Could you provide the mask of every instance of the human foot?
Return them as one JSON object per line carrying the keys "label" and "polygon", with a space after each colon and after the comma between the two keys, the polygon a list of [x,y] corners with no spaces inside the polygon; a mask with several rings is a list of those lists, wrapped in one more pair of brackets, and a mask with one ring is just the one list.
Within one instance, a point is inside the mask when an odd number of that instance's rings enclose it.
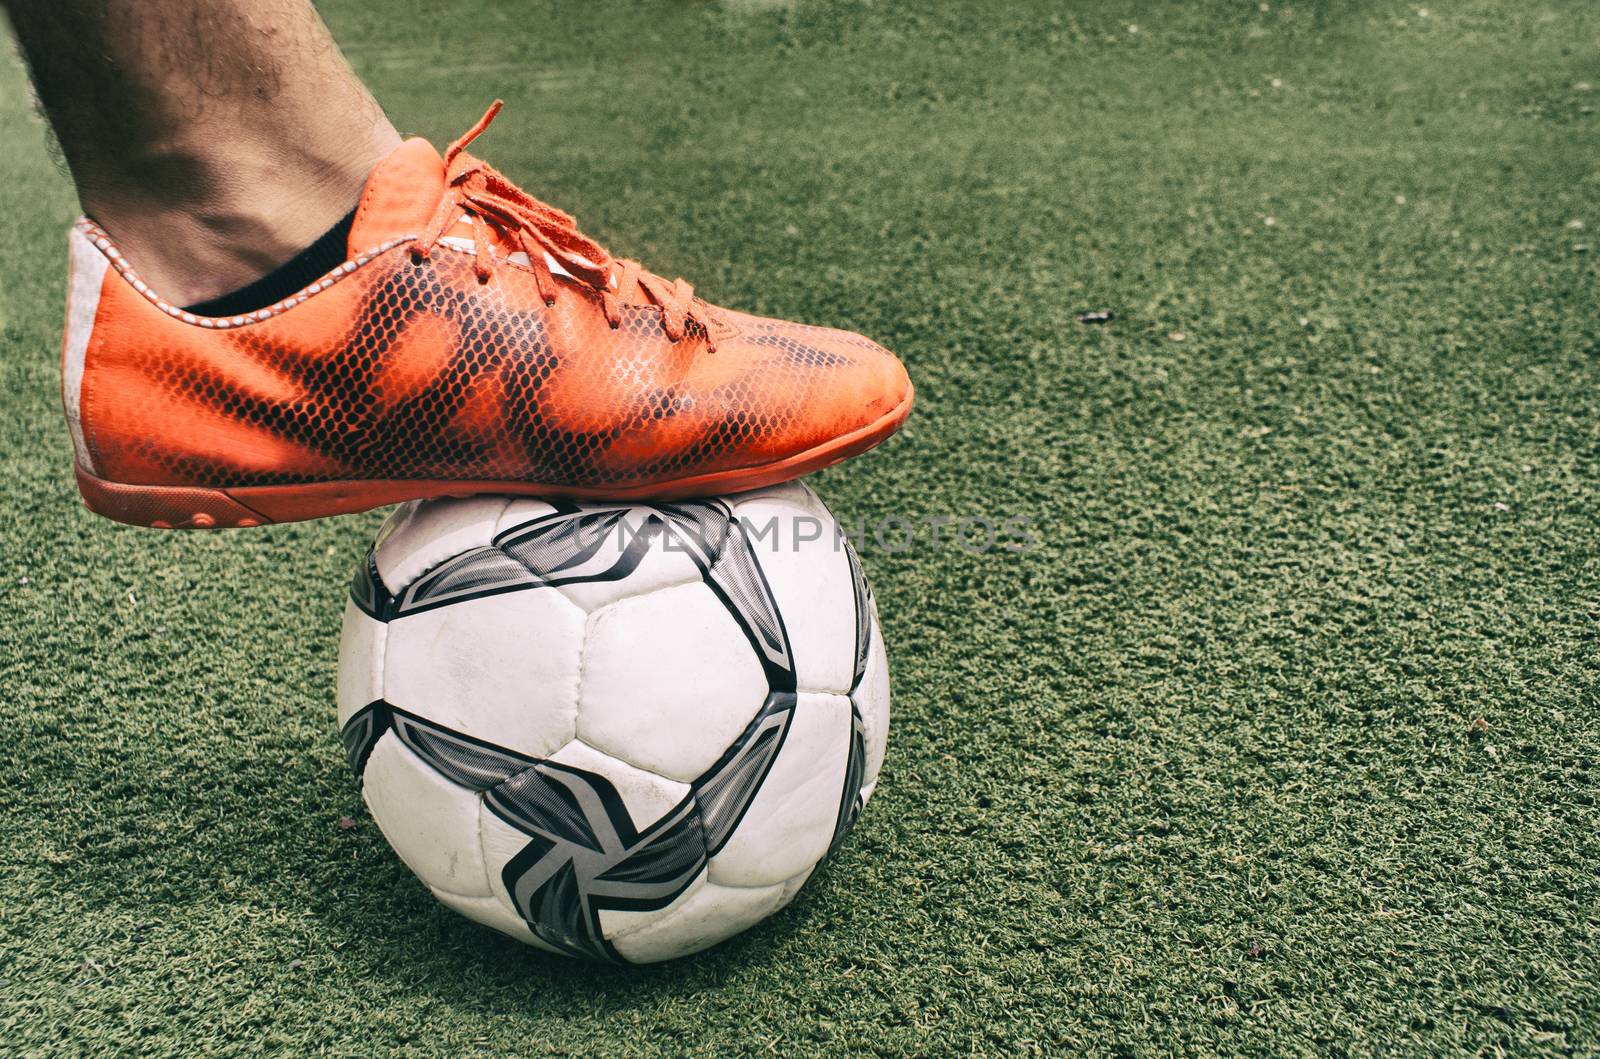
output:
{"label": "human foot", "polygon": [[72,266],[64,347],[64,396],[81,490],[90,509],[122,522],[161,527],[241,526],[322,517],[422,497],[492,493],[658,499],[756,488],[801,476],[872,447],[897,429],[910,410],[913,389],[898,359],[862,335],[749,316],[706,304],[684,280],[667,281],[609,253],[579,231],[571,218],[529,196],[464,149],[497,112],[498,104],[442,157],[420,138],[405,142],[374,170],[362,195],[349,238],[349,260],[321,280],[265,309],[225,318],[197,317],[151,289],[104,231],[84,219],[70,234]]}

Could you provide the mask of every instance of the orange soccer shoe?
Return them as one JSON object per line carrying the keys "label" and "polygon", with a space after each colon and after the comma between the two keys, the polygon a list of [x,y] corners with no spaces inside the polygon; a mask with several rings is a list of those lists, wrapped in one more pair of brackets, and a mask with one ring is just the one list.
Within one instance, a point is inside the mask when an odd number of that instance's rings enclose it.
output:
{"label": "orange soccer shoe", "polygon": [[224,527],[309,519],[429,496],[489,493],[655,499],[744,490],[795,478],[871,448],[898,428],[912,405],[912,386],[896,357],[861,335],[750,316],[710,306],[682,279],[669,282],[609,253],[579,232],[572,218],[532,198],[464,149],[493,119],[498,103],[442,157],[423,139],[408,140],[374,170],[355,213],[345,263],[317,282],[267,309],[227,318],[205,318],[163,301],[93,222],[81,219],[73,230],[62,381],[80,488],[91,510],[122,522],[159,527]]}

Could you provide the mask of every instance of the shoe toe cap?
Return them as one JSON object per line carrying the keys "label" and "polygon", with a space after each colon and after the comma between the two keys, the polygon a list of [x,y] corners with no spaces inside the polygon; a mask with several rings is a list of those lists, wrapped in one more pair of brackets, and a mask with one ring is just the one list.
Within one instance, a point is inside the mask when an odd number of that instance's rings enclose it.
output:
{"label": "shoe toe cap", "polygon": [[[751,339],[767,349],[766,368],[774,379],[787,377],[797,382],[797,426],[811,426],[801,433],[838,437],[874,424],[894,412],[910,399],[910,379],[898,357],[862,334],[811,326],[768,322],[768,330]],[[810,442],[823,439],[811,436]]]}
{"label": "shoe toe cap", "polygon": [[883,346],[857,333],[764,320],[761,328],[745,340],[761,351],[762,373],[781,389],[789,414],[770,440],[789,452],[808,449],[844,439],[874,434],[877,441],[891,433],[908,412],[913,388],[903,363]]}

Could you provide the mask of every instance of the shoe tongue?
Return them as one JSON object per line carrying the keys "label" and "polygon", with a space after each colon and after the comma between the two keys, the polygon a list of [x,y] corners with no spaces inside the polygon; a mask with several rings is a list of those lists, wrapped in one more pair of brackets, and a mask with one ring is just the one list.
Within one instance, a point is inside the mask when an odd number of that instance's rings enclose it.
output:
{"label": "shoe tongue", "polygon": [[[408,139],[371,171],[348,236],[348,252],[351,258],[394,239],[419,235],[432,220],[447,189],[447,170],[442,157],[429,141],[419,138]],[[445,228],[444,237],[464,240],[470,250],[474,232],[471,226],[458,220]],[[490,233],[499,252],[510,255],[521,248],[498,231]],[[643,301],[643,290],[634,282],[627,289],[616,291],[626,301]]]}
{"label": "shoe tongue", "polygon": [[349,235],[348,250],[352,257],[390,240],[421,233],[433,216],[446,189],[446,172],[442,157],[428,140],[413,138],[404,142],[372,171],[362,195]]}

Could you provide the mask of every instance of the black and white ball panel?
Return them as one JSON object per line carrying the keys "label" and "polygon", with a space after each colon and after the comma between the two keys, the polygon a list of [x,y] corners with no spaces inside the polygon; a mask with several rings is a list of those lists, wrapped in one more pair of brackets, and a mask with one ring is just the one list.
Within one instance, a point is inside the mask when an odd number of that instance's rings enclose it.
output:
{"label": "black and white ball panel", "polygon": [[851,688],[854,657],[852,630],[841,628],[841,617],[854,614],[854,592],[849,559],[834,518],[814,493],[803,487],[779,487],[733,498],[732,510],[743,526],[785,623],[790,638],[798,690],[847,694]]}
{"label": "black and white ball panel", "polygon": [[729,610],[702,581],[617,600],[591,613],[580,671],[578,738],[599,750],[666,777],[688,783],[705,773],[739,736],[768,692],[767,676]]}
{"label": "black and white ball panel", "polygon": [[383,673],[383,698],[392,705],[450,729],[538,759],[552,755],[576,736],[585,643],[586,614],[558,592],[530,590],[481,596],[401,617],[389,623]]}
{"label": "black and white ball panel", "polygon": [[809,870],[825,856],[835,837],[835,825],[849,761],[850,703],[845,696],[800,692],[782,751],[745,813],[744,819],[711,863],[711,880],[725,885],[750,887],[780,884]]}
{"label": "black and white ball panel", "polygon": [[875,608],[871,608],[870,639],[862,677],[850,696],[863,722],[865,749],[862,798],[863,803],[869,798],[876,786],[886,752],[890,715],[890,685],[888,663],[881,632],[877,624]]}

